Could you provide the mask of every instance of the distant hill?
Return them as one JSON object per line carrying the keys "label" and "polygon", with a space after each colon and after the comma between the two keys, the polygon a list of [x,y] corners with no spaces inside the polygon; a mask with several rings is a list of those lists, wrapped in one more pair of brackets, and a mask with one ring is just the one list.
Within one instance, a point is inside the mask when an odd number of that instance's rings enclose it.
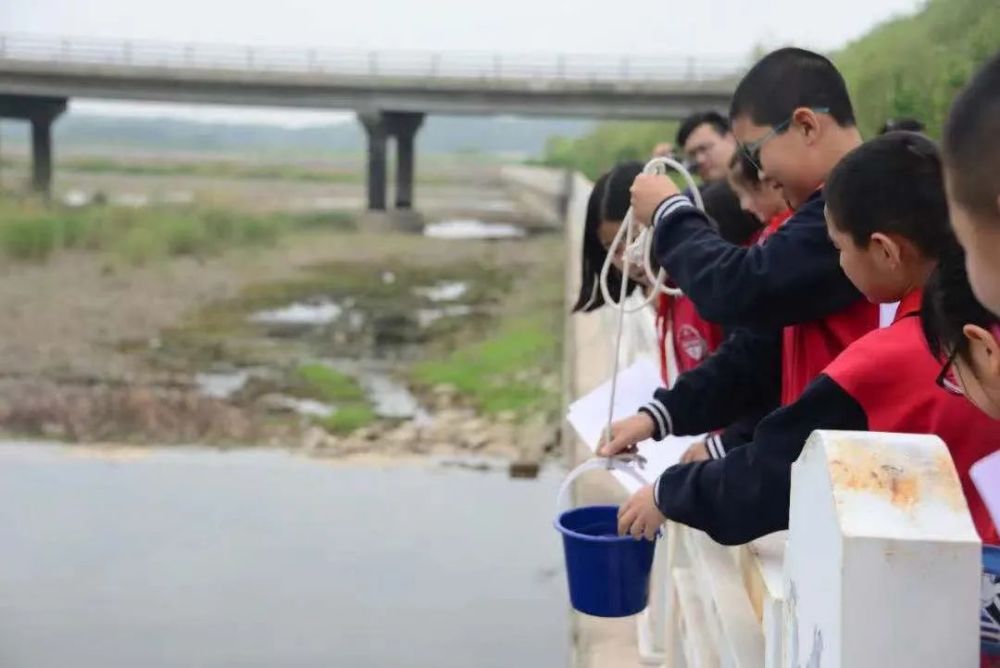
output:
{"label": "distant hill", "polygon": [[[165,118],[131,118],[68,113],[57,121],[54,132],[57,147],[79,149],[125,148],[191,152],[289,154],[321,157],[325,154],[363,151],[366,139],[359,124],[351,121],[321,126],[287,128],[273,125],[212,123]],[[417,136],[418,151],[433,153],[482,152],[539,156],[544,150],[546,139],[553,135],[576,137],[585,134],[594,123],[577,120],[565,120],[430,116]],[[27,124],[5,120],[0,125],[0,145],[25,145],[29,137]]]}

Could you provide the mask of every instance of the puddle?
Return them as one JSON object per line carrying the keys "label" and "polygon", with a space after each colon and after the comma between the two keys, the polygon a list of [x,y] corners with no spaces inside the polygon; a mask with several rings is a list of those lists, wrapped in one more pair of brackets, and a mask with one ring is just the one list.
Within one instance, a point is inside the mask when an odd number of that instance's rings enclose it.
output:
{"label": "puddle", "polygon": [[0,534],[5,548],[1,572],[4,665],[89,668],[136,665],[145,668],[255,666],[381,668],[385,666],[560,666],[569,664],[568,602],[559,536],[551,524],[551,507],[563,472],[551,468],[535,481],[511,481],[502,470],[466,470],[428,465],[375,467],[343,466],[264,447],[224,452],[200,448],[148,449],[145,457],[136,460],[65,456],[74,448],[36,444],[0,444]]}
{"label": "puddle", "polygon": [[499,239],[522,238],[526,236],[526,231],[522,228],[514,225],[502,223],[488,223],[473,219],[457,219],[444,221],[437,223],[426,225],[424,229],[424,236],[440,239]]}
{"label": "puddle", "polygon": [[92,196],[87,192],[77,189],[70,189],[63,196],[63,203],[67,206],[77,208],[85,206],[91,202]]}
{"label": "puddle", "polygon": [[277,394],[263,396],[261,404],[275,410],[292,412],[305,417],[327,418],[333,415],[336,411],[335,407],[325,403],[310,399],[303,399]]}
{"label": "puddle", "polygon": [[420,327],[425,328],[444,318],[464,317],[473,313],[472,307],[464,304],[457,304],[438,308],[423,308],[416,311],[417,321]]}
{"label": "puddle", "polygon": [[276,309],[259,311],[250,315],[249,320],[256,324],[275,326],[320,326],[332,323],[342,314],[344,308],[333,302],[323,298],[304,302],[296,302],[284,307]]}
{"label": "puddle", "polygon": [[249,372],[241,370],[230,372],[205,372],[196,374],[195,381],[201,394],[208,397],[222,399],[228,399],[244,388],[250,377]]}
{"label": "puddle", "polygon": [[456,301],[468,293],[468,284],[460,281],[451,281],[449,282],[442,282],[430,287],[422,287],[414,288],[414,293],[418,295],[426,298],[433,302],[439,302]]}
{"label": "puddle", "polygon": [[420,421],[428,420],[429,416],[405,384],[398,382],[389,375],[376,372],[367,372],[361,376],[360,383],[370,401],[377,416],[381,418],[392,419],[416,419]]}

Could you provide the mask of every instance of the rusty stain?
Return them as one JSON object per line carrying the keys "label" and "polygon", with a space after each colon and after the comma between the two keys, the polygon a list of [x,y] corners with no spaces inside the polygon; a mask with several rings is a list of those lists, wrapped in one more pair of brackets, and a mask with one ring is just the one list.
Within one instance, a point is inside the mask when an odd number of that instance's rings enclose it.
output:
{"label": "rusty stain", "polygon": [[950,454],[945,450],[934,452],[932,457],[910,456],[904,450],[873,447],[871,442],[854,439],[839,439],[829,462],[831,478],[835,487],[846,490],[870,493],[884,498],[898,508],[909,511],[925,499],[935,499],[958,511],[967,506]]}

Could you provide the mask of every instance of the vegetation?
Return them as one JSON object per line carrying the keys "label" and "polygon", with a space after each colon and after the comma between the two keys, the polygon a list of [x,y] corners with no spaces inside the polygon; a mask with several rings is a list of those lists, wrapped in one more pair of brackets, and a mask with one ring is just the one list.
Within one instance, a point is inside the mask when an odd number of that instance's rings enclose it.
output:
{"label": "vegetation", "polygon": [[333,405],[336,411],[329,417],[317,420],[319,424],[334,433],[348,433],[372,423],[377,417],[367,401],[365,394],[357,380],[330,367],[322,364],[312,363],[300,366],[297,371],[297,377],[307,395]]}
{"label": "vegetation", "polygon": [[109,251],[129,263],[136,265],[171,256],[214,254],[229,247],[270,244],[287,231],[317,224],[344,224],[350,221],[348,214],[338,213],[294,215],[290,214],[251,214],[201,207],[131,209],[97,206],[80,209],[46,207],[37,203],[0,201],[0,251],[11,260],[43,261],[59,249],[79,249]]}
{"label": "vegetation", "polygon": [[559,398],[558,381],[561,365],[562,322],[564,317],[563,288],[563,268],[561,262],[545,262],[528,268],[513,286],[486,336],[464,343],[415,365],[411,371],[411,379],[420,386],[452,385],[479,410],[487,414],[512,412],[521,418],[540,413],[554,413],[558,408]]}
{"label": "vegetation", "polygon": [[[851,90],[861,128],[865,136],[872,136],[887,119],[910,116],[923,120],[932,136],[938,136],[953,96],[982,62],[1000,49],[1000,3],[995,0],[930,0],[918,13],[883,23],[831,56],[842,70]],[[554,138],[548,143],[543,160],[544,164],[574,168],[593,178],[621,159],[646,159],[656,142],[673,140],[675,126],[669,123],[602,123],[589,133],[577,139]]]}

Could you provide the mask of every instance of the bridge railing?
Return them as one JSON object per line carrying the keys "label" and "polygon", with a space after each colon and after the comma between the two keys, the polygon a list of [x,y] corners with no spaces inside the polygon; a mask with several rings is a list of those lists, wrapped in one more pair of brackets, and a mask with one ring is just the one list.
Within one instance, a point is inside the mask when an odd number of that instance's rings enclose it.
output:
{"label": "bridge railing", "polygon": [[366,51],[326,48],[294,48],[246,45],[228,45],[42,36],[0,33],[0,60],[75,65],[92,65],[248,72],[265,72],[348,76],[496,80],[550,80],[616,82],[692,82],[713,81],[736,75],[746,66],[746,59],[738,56],[698,57],[672,55],[652,56],[585,54],[532,54],[449,51]]}

